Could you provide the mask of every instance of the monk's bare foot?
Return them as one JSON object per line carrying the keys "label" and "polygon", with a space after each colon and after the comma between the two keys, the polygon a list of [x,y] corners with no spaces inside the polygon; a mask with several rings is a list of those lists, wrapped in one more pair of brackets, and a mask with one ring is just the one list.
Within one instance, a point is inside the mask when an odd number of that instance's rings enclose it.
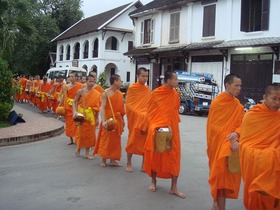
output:
{"label": "monk's bare foot", "polygon": [[80,150],[76,149],[74,153],[75,156],[78,157],[80,156]]}
{"label": "monk's bare foot", "polygon": [[126,172],[133,172],[132,166],[131,165],[127,165],[126,170]]}
{"label": "monk's bare foot", "polygon": [[86,155],[85,158],[89,160],[93,160],[95,158],[92,156]]}
{"label": "monk's bare foot", "polygon": [[106,163],[102,162],[100,164],[101,167],[106,167]]}
{"label": "monk's bare foot", "polygon": [[121,165],[117,162],[114,160],[110,162],[110,166],[117,167],[122,167],[122,165]]}
{"label": "monk's bare foot", "polygon": [[211,210],[219,210],[219,208],[217,202],[214,202]]}
{"label": "monk's bare foot", "polygon": [[153,182],[152,183],[148,188],[148,190],[152,192],[156,192],[157,188],[156,190],[156,184],[157,183]]}
{"label": "monk's bare foot", "polygon": [[75,143],[73,142],[68,142],[67,145],[73,145]]}
{"label": "monk's bare foot", "polygon": [[188,197],[186,195],[177,190],[170,190],[170,194],[172,194],[184,199],[184,198]]}

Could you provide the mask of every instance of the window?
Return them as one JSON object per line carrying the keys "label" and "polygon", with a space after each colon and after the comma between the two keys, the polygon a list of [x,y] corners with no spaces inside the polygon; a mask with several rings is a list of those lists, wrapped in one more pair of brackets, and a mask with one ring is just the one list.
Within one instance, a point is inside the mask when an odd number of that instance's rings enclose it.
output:
{"label": "window", "polygon": [[126,72],[126,82],[130,82],[130,72]]}
{"label": "window", "polygon": [[84,58],[88,58],[89,44],[89,42],[87,41],[85,41],[84,46],[83,58],[86,59]]}
{"label": "window", "polygon": [[269,0],[242,0],[241,5],[241,19],[240,30],[246,32],[262,31],[270,29],[269,28]]}
{"label": "window", "polygon": [[128,41],[128,51],[132,50],[133,48],[133,41]]}
{"label": "window", "polygon": [[79,59],[80,55],[79,57],[80,47],[80,43],[76,43],[74,50],[74,59]]}
{"label": "window", "polygon": [[111,68],[111,76],[114,75],[115,75],[115,68]]}
{"label": "window", "polygon": [[109,37],[106,41],[105,49],[108,50],[118,50],[118,41],[115,37],[111,36],[112,37]]}
{"label": "window", "polygon": [[98,38],[96,38],[94,42],[93,48],[93,52],[92,57],[94,58],[98,57]]}
{"label": "window", "polygon": [[153,43],[154,29],[154,20],[152,19],[148,19],[142,22],[141,23],[141,39],[140,37],[141,44],[148,44]]}
{"label": "window", "polygon": [[60,52],[59,56],[59,60],[62,61],[63,61],[63,52],[64,50],[63,45],[61,46],[60,47],[59,53]]}
{"label": "window", "polygon": [[203,24],[203,37],[215,36],[215,23],[216,9],[216,5],[209,5],[204,7]]}
{"label": "window", "polygon": [[170,30],[169,41],[172,42],[179,42],[180,23],[180,13],[178,12],[176,13],[174,13],[170,14]]}
{"label": "window", "polygon": [[67,48],[66,60],[70,60],[70,45],[68,45]]}

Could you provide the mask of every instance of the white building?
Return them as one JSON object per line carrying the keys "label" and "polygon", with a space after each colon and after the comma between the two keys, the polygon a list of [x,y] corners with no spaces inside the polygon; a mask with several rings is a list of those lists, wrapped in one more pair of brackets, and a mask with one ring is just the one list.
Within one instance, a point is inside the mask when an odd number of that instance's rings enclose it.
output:
{"label": "white building", "polygon": [[235,73],[241,76],[243,83],[243,88],[240,97],[241,100],[244,96],[251,97],[257,100],[261,99],[265,86],[270,83],[275,82],[280,83],[280,64],[279,60],[280,30],[278,21],[280,17],[279,9],[280,5],[280,0],[164,0],[154,0],[129,14],[134,23],[134,49],[125,53],[128,56],[135,62],[136,68],[143,66],[150,70],[150,85],[153,89],[159,85],[159,76],[163,74],[165,70],[171,69],[176,70],[184,70],[190,72],[203,72],[212,73],[220,86],[220,90],[224,90],[222,82],[225,76],[230,73]]}
{"label": "white building", "polygon": [[117,8],[108,11],[79,21],[53,39],[52,42],[57,42],[56,67],[76,66],[85,68],[88,72],[93,69],[97,69],[98,75],[105,70],[108,86],[109,84],[109,79],[112,74],[119,74],[124,82],[130,82],[135,76],[135,66],[128,57],[123,55],[123,53],[131,49],[133,45],[133,24],[128,14],[143,5],[140,1],[135,1],[135,2],[121,6]]}

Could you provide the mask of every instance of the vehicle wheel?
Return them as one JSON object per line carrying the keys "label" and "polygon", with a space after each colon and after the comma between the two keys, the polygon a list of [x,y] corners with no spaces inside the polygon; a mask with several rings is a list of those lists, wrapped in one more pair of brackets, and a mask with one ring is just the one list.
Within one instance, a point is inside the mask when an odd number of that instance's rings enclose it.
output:
{"label": "vehicle wheel", "polygon": [[179,114],[186,114],[187,112],[187,108],[186,104],[182,103],[181,102],[179,109]]}

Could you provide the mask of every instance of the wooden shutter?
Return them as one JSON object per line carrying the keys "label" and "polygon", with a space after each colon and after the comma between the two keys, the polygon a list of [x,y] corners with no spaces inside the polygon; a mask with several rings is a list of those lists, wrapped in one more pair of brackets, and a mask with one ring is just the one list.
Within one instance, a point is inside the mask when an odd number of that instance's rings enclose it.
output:
{"label": "wooden shutter", "polygon": [[204,8],[203,25],[203,37],[214,36],[215,36],[215,29],[216,5],[211,5],[209,6],[205,6]]}
{"label": "wooden shutter", "polygon": [[177,41],[179,40],[179,36],[180,22],[180,13],[178,12],[179,13],[174,13],[170,15],[170,32],[169,41]]}
{"label": "wooden shutter", "polygon": [[268,30],[269,28],[269,4],[270,6],[269,2],[270,4],[269,0],[262,0],[262,20],[261,22],[262,26],[262,30]]}
{"label": "wooden shutter", "polygon": [[154,41],[154,19],[151,19],[150,24],[150,43],[153,43]]}
{"label": "wooden shutter", "polygon": [[242,0],[241,3],[241,18],[240,27],[240,31],[248,32],[249,30],[249,1],[247,0]]}
{"label": "wooden shutter", "polygon": [[144,21],[141,22],[141,26],[140,39],[140,43],[143,44],[144,42]]}

